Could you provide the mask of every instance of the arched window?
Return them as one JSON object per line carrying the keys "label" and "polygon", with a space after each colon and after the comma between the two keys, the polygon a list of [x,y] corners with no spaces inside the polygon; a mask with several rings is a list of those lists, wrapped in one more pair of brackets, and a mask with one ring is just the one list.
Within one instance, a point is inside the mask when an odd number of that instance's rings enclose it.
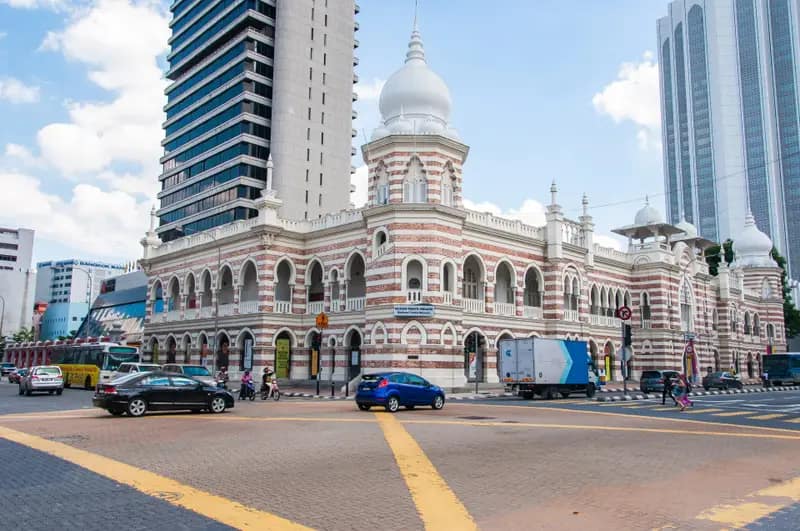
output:
{"label": "arched window", "polygon": [[688,279],[684,279],[680,287],[679,298],[681,322],[681,330],[685,332],[691,332],[694,330],[693,307],[693,298],[691,285]]}
{"label": "arched window", "polygon": [[514,296],[513,289],[514,277],[513,272],[510,267],[506,262],[502,262],[497,269],[495,279],[495,302],[499,303],[510,304],[514,304]]}
{"label": "arched window", "polygon": [[377,205],[387,204],[389,201],[389,187],[387,174],[385,166],[381,163],[376,173],[375,182],[375,201]]}
{"label": "arched window", "polygon": [[764,299],[768,299],[772,297],[772,289],[768,279],[764,278],[762,282],[761,293],[761,297]]}
{"label": "arched window", "polygon": [[222,305],[232,304],[234,300],[233,277],[231,269],[227,266],[224,266],[220,272],[219,287],[219,304]]}
{"label": "arched window", "polygon": [[197,308],[197,296],[196,292],[195,277],[193,273],[189,273],[186,280],[185,291],[187,297],[186,304],[186,309],[193,309]]}
{"label": "arched window", "polygon": [[169,306],[168,311],[175,311],[180,310],[181,302],[180,286],[179,281],[177,277],[173,277],[169,284],[169,300],[168,302]]}
{"label": "arched window", "polygon": [[744,323],[744,335],[751,335],[751,317],[749,312],[745,312]]}
{"label": "arched window", "polygon": [[403,183],[403,199],[405,203],[423,203],[427,202],[427,182],[426,175],[418,158],[414,158],[410,163]]}
{"label": "arched window", "polygon": [[276,269],[276,275],[274,293],[274,311],[278,313],[292,313],[293,277],[293,269],[289,260],[285,259],[279,262]]}
{"label": "arched window", "polygon": [[422,297],[424,269],[422,263],[416,259],[407,261],[405,274],[407,295],[408,302],[413,303],[421,302]]}
{"label": "arched window", "polygon": [[761,332],[760,319],[758,314],[754,314],[753,317],[753,322],[752,335],[753,335],[760,338],[761,336]]}
{"label": "arched window", "polygon": [[542,283],[538,271],[532,267],[527,270],[525,278],[524,305],[530,307],[542,307]]}
{"label": "arched window", "polygon": [[201,279],[202,295],[201,300],[201,304],[202,308],[210,308],[212,304],[212,297],[213,293],[211,273],[207,269],[202,275]]}
{"label": "arched window", "polygon": [[464,263],[463,299],[483,299],[482,287],[481,284],[483,280],[483,270],[480,262],[473,256],[469,256]]}
{"label": "arched window", "polygon": [[574,311],[578,311],[579,307],[579,303],[580,293],[579,283],[577,278],[573,278],[572,281],[571,297],[570,302],[570,309]]}
{"label": "arched window", "polygon": [[646,321],[650,321],[652,317],[651,310],[650,297],[647,292],[642,292],[641,297],[641,313],[643,322]]}

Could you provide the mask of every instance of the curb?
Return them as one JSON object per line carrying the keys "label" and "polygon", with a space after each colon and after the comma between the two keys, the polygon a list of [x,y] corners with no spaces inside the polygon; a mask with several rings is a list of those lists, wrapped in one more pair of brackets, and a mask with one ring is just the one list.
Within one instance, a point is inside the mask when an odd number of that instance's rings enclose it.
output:
{"label": "curb", "polygon": [[[781,387],[774,387],[766,388],[762,387],[756,388],[703,391],[694,391],[688,394],[688,396],[702,396],[725,395],[772,392],[791,391],[800,390],[800,386],[783,386]],[[610,396],[604,396],[596,397],[592,400],[600,402],[618,402],[625,401],[642,400],[660,398],[661,394],[643,394],[639,393],[634,395]]]}

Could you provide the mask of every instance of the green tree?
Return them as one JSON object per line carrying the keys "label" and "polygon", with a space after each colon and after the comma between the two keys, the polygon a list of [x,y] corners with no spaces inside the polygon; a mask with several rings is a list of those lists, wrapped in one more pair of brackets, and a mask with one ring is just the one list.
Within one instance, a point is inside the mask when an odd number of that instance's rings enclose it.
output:
{"label": "green tree", "polygon": [[724,249],[724,255],[726,264],[730,265],[733,261],[734,257],[733,246],[732,240],[728,239],[721,245],[715,245],[708,248],[704,254],[706,261],[709,266],[710,275],[717,276],[718,274],[718,268],[722,258],[721,249]]}
{"label": "green tree", "polygon": [[784,300],[783,307],[786,333],[788,337],[795,337],[800,331],[800,312],[796,307],[791,294],[791,289],[786,269],[786,259],[780,254],[776,248],[772,249],[771,256],[782,270],[782,291]]}
{"label": "green tree", "polygon": [[29,328],[31,329],[25,328],[21,329],[12,336],[13,342],[17,343],[26,342],[30,342],[34,340],[35,335],[35,331],[33,327]]}

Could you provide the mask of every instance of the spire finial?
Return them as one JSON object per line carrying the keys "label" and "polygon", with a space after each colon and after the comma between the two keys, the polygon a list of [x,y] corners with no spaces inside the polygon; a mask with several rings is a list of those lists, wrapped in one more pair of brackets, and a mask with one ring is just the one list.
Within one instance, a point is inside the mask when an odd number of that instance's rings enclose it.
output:
{"label": "spire finial", "polygon": [[588,216],[588,207],[589,203],[587,194],[585,193],[584,193],[582,198],[583,216]]}
{"label": "spire finial", "polygon": [[555,179],[553,179],[550,189],[551,195],[551,205],[556,205],[557,203],[557,187]]}
{"label": "spire finial", "polygon": [[413,61],[420,61],[425,62],[425,57],[424,48],[418,26],[418,0],[415,0],[414,22],[411,37],[408,48],[406,63]]}
{"label": "spire finial", "polygon": [[150,213],[150,228],[148,232],[153,233],[155,229],[156,217],[156,209],[155,205],[152,205]]}
{"label": "spire finial", "polygon": [[271,152],[268,157],[267,163],[266,168],[267,166],[267,177],[266,188],[267,192],[271,192],[273,188],[273,177],[274,165]]}

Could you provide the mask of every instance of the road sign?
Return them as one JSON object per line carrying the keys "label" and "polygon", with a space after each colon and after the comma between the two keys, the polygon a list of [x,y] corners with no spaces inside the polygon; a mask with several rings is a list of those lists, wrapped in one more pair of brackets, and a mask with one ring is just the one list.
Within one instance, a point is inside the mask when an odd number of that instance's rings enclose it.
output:
{"label": "road sign", "polygon": [[616,312],[618,318],[625,321],[630,319],[632,315],[632,312],[630,308],[626,306],[621,306],[623,307],[618,308]]}
{"label": "road sign", "polygon": [[323,311],[316,316],[316,327],[320,329],[325,329],[328,327],[329,321],[328,317]]}

